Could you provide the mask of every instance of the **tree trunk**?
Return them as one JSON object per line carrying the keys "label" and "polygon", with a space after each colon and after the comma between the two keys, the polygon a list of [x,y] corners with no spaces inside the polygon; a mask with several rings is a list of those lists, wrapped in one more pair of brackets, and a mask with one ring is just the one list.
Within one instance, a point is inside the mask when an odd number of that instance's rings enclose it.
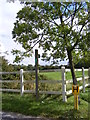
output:
{"label": "tree trunk", "polygon": [[72,57],[72,52],[68,50],[67,50],[69,62],[71,71],[73,82],[74,85],[77,85],[77,82],[74,69],[74,65]]}

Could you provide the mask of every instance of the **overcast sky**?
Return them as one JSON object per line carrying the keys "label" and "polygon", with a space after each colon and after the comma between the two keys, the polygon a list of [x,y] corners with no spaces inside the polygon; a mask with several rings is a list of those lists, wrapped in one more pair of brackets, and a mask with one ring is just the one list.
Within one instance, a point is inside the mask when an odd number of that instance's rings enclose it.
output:
{"label": "overcast sky", "polygon": [[[5,55],[6,57],[7,60],[8,58],[9,63],[13,63],[14,57],[11,53],[11,51],[13,48],[22,49],[22,47],[14,42],[12,38],[12,31],[14,26],[13,24],[16,20],[16,16],[18,11],[23,7],[18,0],[14,3],[12,2],[10,3],[6,1],[8,0],[0,0],[0,19],[1,17],[0,22],[0,46],[1,44],[0,49],[0,51],[3,52],[8,51],[9,55]],[[20,63],[23,64],[21,63],[28,65],[29,64],[33,64],[33,66],[35,62],[34,61],[34,54],[32,58],[25,59],[23,62]],[[49,64],[51,63],[46,63],[40,60],[39,59],[39,64],[42,65]],[[39,50],[39,53],[41,53],[41,50]]]}

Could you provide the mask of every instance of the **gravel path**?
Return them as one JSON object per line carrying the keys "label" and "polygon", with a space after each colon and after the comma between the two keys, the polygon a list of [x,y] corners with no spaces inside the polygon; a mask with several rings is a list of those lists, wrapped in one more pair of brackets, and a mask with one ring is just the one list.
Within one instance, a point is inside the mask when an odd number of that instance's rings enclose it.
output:
{"label": "gravel path", "polygon": [[39,117],[27,116],[24,115],[11,112],[0,112],[0,120],[51,120],[53,119]]}

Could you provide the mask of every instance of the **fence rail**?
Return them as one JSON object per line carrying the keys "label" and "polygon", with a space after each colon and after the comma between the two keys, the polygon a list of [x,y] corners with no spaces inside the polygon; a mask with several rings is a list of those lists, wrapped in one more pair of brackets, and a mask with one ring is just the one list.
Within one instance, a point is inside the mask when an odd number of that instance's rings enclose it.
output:
{"label": "fence rail", "polygon": [[[62,74],[62,79],[60,80],[39,80],[39,83],[45,83],[52,84],[61,83],[62,85],[62,91],[39,91],[39,94],[56,94],[61,95],[62,93],[63,101],[67,101],[67,95],[68,95],[72,94],[72,90],[67,91],[66,89],[66,85],[69,83],[71,83],[74,81],[70,80],[66,80],[65,76],[65,72],[70,72],[70,69],[65,69],[65,67],[60,68],[62,69],[49,70],[39,71],[40,72],[61,72]],[[20,74],[20,80],[0,80],[0,83],[20,83],[20,87],[19,91],[18,89],[0,89],[0,91],[13,92],[20,92],[22,96],[24,92],[25,93],[35,93],[36,95],[36,90],[24,90],[24,83],[35,83],[36,85],[36,80],[30,80],[32,81],[28,80],[24,80],[23,72],[24,73],[32,73],[36,71],[23,71],[23,69],[19,70],[21,71],[15,72],[0,72],[0,74],[3,74],[1,75],[6,74],[4,75],[9,74]],[[82,88],[84,93],[85,91],[85,87],[90,86],[89,82],[88,84],[85,84],[85,80],[88,79],[90,82],[90,68],[88,69],[84,69],[82,66],[82,69],[75,69],[75,71],[82,71],[82,76],[81,78],[77,78],[77,81],[81,81],[81,80],[83,81],[83,85],[79,87],[79,90],[82,90]],[[88,76],[85,76],[85,73],[83,72],[88,71]]]}
{"label": "fence rail", "polygon": [[20,74],[20,71],[16,72],[0,72],[0,74]]}
{"label": "fence rail", "polygon": [[20,81],[18,80],[0,80],[0,83],[17,83],[15,82],[20,83]]}
{"label": "fence rail", "polygon": [[20,92],[20,90],[16,89],[0,89],[0,91],[7,92]]}
{"label": "fence rail", "polygon": [[39,70],[39,72],[60,72],[62,70],[60,69],[51,69],[47,70]]}

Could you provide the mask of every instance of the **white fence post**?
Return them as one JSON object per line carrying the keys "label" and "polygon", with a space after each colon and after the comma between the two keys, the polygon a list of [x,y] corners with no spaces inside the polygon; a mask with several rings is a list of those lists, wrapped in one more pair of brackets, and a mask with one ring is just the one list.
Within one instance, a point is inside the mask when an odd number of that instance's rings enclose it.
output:
{"label": "white fence post", "polygon": [[61,68],[62,72],[62,93],[63,101],[66,102],[67,102],[66,90],[66,86],[65,73],[65,67],[63,67]]}
{"label": "white fence post", "polygon": [[21,97],[23,95],[24,91],[24,84],[23,73],[23,69],[21,69],[20,72],[20,82],[21,88],[20,93],[21,91]]}
{"label": "white fence post", "polygon": [[85,78],[84,67],[82,67],[82,74],[83,86],[83,92],[85,92]]}

